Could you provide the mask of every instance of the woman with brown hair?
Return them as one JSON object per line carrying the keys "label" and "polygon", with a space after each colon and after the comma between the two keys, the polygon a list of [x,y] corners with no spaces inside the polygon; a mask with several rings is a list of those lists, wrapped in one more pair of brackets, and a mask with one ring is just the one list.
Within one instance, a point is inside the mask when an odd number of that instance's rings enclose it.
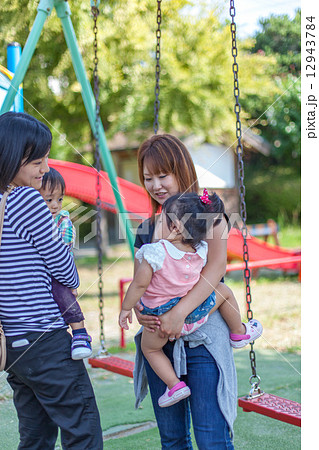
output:
{"label": "woman with brown hair", "polygon": [[[145,371],[150,389],[155,413],[161,437],[162,449],[192,449],[190,433],[190,416],[191,414],[196,442],[200,450],[212,448],[216,449],[233,448],[232,440],[233,426],[236,415],[237,381],[232,352],[229,340],[229,330],[218,310],[212,314],[207,322],[195,333],[179,338],[186,316],[196,308],[213,292],[225,273],[227,258],[227,240],[228,220],[226,215],[219,224],[209,229],[207,238],[208,246],[208,259],[197,284],[171,310],[159,317],[143,315],[136,311],[139,322],[150,331],[160,327],[162,333],[170,339],[163,349],[173,363],[177,374],[190,388],[193,395],[168,408],[163,409],[158,406],[157,400],[166,387],[142,356],[140,348],[140,332],[136,337],[137,350],[135,372],[135,389],[138,405],[146,395]],[[138,154],[138,163],[140,180],[150,197],[153,211],[152,217],[140,225],[137,232],[135,244],[136,252],[142,245],[156,241],[156,214],[166,199],[178,193],[198,192],[199,187],[193,162],[188,151],[182,142],[171,134],[153,135],[141,145]]]}

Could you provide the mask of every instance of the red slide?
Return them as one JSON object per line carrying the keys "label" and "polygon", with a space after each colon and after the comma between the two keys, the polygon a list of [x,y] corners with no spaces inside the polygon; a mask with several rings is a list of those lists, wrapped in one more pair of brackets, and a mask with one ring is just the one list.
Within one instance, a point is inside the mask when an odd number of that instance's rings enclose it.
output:
{"label": "red slide", "polygon": [[[59,171],[65,180],[66,186],[66,195],[76,198],[86,203],[96,205],[97,187],[97,171],[93,167],[85,166],[80,164],[64,161],[49,159],[49,166]],[[144,219],[150,217],[152,211],[150,202],[146,193],[142,187],[118,177],[117,180],[118,188],[121,195],[124,206],[129,213],[130,219]],[[100,176],[101,189],[100,193],[102,204],[102,208],[116,213],[116,204],[115,199],[109,178],[107,172],[101,171]]]}
{"label": "red slide", "polygon": [[[96,169],[75,163],[50,159],[49,166],[54,168],[60,172],[64,179],[66,184],[66,195],[76,198],[84,202],[95,205],[97,193],[97,180]],[[128,212],[131,219],[142,219],[149,218],[151,214],[151,205],[148,197],[143,188],[133,183],[118,177],[117,180],[119,191],[122,197],[124,206]],[[291,250],[266,243],[254,237],[250,237],[247,241],[248,245],[250,261],[272,260],[300,255],[300,250]],[[116,204],[115,199],[109,178],[107,172],[101,171],[101,192],[102,208],[116,213]],[[239,230],[233,228],[229,235],[227,251],[229,258],[242,260],[243,244],[243,239]],[[287,270],[298,270],[299,265],[295,262],[286,262],[281,266],[269,266],[269,268],[281,268]]]}
{"label": "red slide", "polygon": [[[249,261],[272,260],[300,255],[302,251],[298,250],[288,249],[284,248],[264,242],[254,237],[248,237],[247,241],[249,256]],[[227,246],[227,254],[232,259],[243,259],[243,238],[240,231],[234,228],[233,228],[229,235]],[[295,262],[286,262],[279,266],[275,266],[267,265],[268,268],[273,269],[279,268],[286,270],[299,271],[299,264]]]}

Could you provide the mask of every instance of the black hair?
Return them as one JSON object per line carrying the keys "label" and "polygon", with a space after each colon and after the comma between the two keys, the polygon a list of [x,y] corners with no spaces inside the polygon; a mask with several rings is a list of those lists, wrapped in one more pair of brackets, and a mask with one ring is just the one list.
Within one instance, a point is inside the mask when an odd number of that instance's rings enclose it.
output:
{"label": "black hair", "polygon": [[167,225],[170,230],[176,219],[181,222],[183,226],[182,235],[182,243],[190,245],[195,249],[199,245],[200,241],[206,238],[207,232],[212,225],[215,226],[220,223],[225,213],[224,203],[216,193],[209,195],[210,204],[208,204],[203,202],[198,194],[194,193],[187,193],[183,194],[177,194],[167,199],[162,206],[162,210],[166,216]]}
{"label": "black hair", "polygon": [[33,117],[25,113],[6,112],[0,116],[0,192],[4,192],[8,186],[16,176],[24,159],[23,166],[37,159],[41,159],[47,154],[50,149],[52,141],[52,136],[51,132],[47,126]]}
{"label": "black hair", "polygon": [[61,174],[55,169],[51,167],[49,171],[50,172],[45,173],[42,180],[42,189],[46,189],[48,186],[48,188],[52,193],[55,189],[60,187],[62,191],[62,195],[64,195],[65,191],[65,182]]}

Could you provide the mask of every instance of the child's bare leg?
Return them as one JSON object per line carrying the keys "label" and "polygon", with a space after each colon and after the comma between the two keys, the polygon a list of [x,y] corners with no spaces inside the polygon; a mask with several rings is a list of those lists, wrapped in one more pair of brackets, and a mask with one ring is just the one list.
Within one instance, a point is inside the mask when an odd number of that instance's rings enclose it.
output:
{"label": "child's bare leg", "polygon": [[223,283],[219,283],[215,289],[216,299],[216,304],[212,310],[211,310],[210,314],[218,309],[228,326],[232,334],[242,335],[246,333],[246,329],[241,320],[240,310],[236,299],[233,293],[229,287]]}
{"label": "child's bare leg", "polygon": [[81,329],[81,328],[85,328],[84,321],[79,321],[81,322],[77,322],[71,323],[69,324],[72,330]]}
{"label": "child's bare leg", "polygon": [[142,335],[142,339],[141,344],[143,353],[152,368],[155,372],[163,381],[167,385],[169,389],[172,389],[176,384],[180,382],[176,375],[171,363],[169,359],[165,354],[162,349],[167,342],[167,338],[160,338],[158,331],[152,333],[144,329]]}

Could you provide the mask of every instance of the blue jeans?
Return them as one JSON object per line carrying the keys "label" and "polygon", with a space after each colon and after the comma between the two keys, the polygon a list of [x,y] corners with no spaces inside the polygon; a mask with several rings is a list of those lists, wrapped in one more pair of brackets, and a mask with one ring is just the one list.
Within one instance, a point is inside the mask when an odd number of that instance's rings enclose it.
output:
{"label": "blue jeans", "polygon": [[[213,291],[206,300],[188,315],[185,320],[186,324],[194,323],[198,321],[209,314],[209,313],[216,303],[216,295]],[[141,301],[143,307],[142,314],[159,316],[169,311],[180,301],[181,297],[176,297],[171,299],[167,302],[157,307],[153,308],[148,307]]]}
{"label": "blue jeans", "polygon": [[[191,388],[191,396],[168,408],[159,408],[158,399],[164,392],[167,386],[155,373],[145,359],[145,365],[155,414],[161,438],[162,449],[172,449],[176,450],[193,449],[190,434],[190,424],[192,419],[195,437],[199,450],[215,450],[234,449],[226,420],[220,410],[217,399],[217,387],[219,376],[218,368],[214,359],[203,345],[193,348],[189,348],[186,343],[185,347],[187,359],[187,375],[180,378]],[[172,362],[173,344],[168,341],[163,350]]]}

